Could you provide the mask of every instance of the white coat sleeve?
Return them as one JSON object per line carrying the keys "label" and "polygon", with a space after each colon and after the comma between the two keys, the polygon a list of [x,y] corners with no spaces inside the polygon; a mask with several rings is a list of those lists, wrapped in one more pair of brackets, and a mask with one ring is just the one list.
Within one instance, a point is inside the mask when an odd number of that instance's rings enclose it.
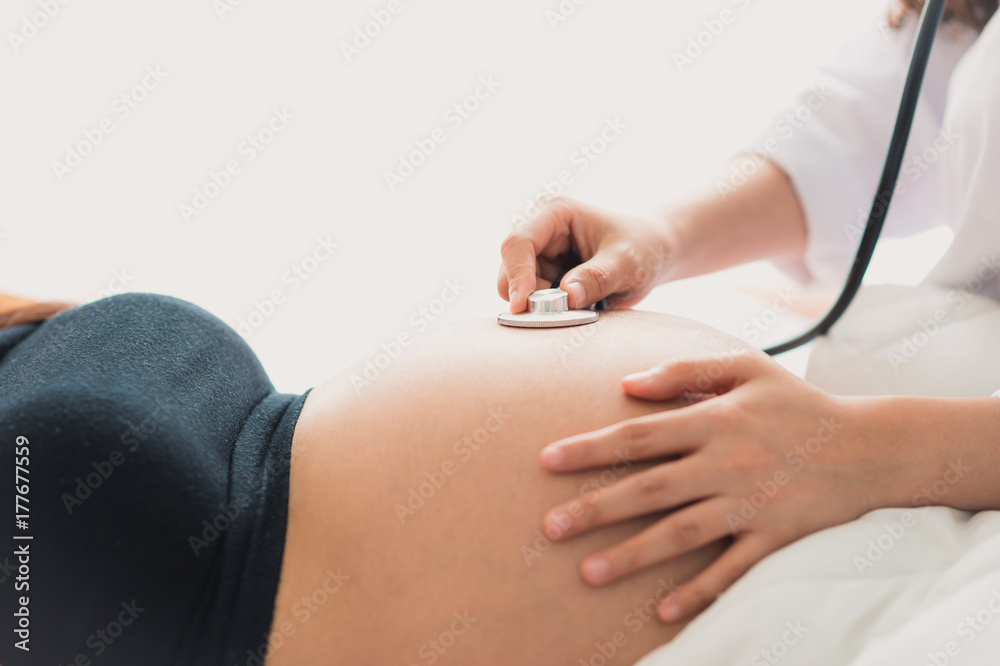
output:
{"label": "white coat sleeve", "polygon": [[[757,136],[739,160],[766,156],[789,175],[805,213],[808,237],[806,250],[801,259],[776,263],[808,285],[826,288],[840,287],[850,268],[878,185],[895,120],[916,32],[912,18],[899,31],[873,24],[844,46],[837,60],[819,71],[814,85],[800,94]],[[945,27],[937,38],[925,80],[899,182],[884,230],[886,236],[911,234],[943,223],[936,158],[930,153],[944,145],[941,131],[948,81],[957,61],[972,40],[967,32]]]}

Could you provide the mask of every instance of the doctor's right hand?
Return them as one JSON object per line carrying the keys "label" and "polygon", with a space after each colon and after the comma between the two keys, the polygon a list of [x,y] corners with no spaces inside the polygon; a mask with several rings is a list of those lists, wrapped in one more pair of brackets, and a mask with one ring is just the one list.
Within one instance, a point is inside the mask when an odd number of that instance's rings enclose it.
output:
{"label": "doctor's right hand", "polygon": [[540,213],[529,220],[519,220],[501,246],[502,264],[498,280],[498,290],[501,296],[510,302],[510,312],[517,313],[526,310],[528,296],[532,291],[556,286],[551,283],[566,272],[558,286],[569,294],[569,307],[575,309],[585,308],[606,297],[611,308],[627,308],[636,304],[665,279],[672,249],[667,226],[663,221],[622,215],[563,197],[557,197],[540,204]]}

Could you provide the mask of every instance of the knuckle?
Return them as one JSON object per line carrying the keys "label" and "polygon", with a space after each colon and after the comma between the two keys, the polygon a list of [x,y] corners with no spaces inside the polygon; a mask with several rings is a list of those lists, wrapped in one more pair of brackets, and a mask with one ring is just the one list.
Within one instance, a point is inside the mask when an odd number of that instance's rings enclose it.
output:
{"label": "knuckle", "polygon": [[625,281],[625,286],[630,288],[647,281],[643,271],[644,267],[638,250],[630,244],[625,244],[618,248],[617,254],[623,277]]}
{"label": "knuckle", "polygon": [[649,424],[642,420],[630,420],[621,424],[619,434],[623,442],[627,445],[629,449],[641,454],[642,448],[647,445],[651,437],[651,428]]}
{"label": "knuckle", "polygon": [[543,214],[554,209],[563,209],[569,211],[575,210],[576,202],[574,199],[563,195],[557,195],[555,196],[550,196],[546,198],[542,207],[541,206]]}
{"label": "knuckle", "polygon": [[609,268],[599,265],[590,265],[585,274],[593,284],[596,289],[597,293],[604,294],[610,293],[614,278]]}
{"label": "knuckle", "polygon": [[634,485],[634,489],[640,506],[644,506],[657,503],[664,493],[666,486],[663,480],[654,475],[642,475],[633,481]]}
{"label": "knuckle", "polygon": [[698,544],[703,531],[701,524],[695,520],[687,519],[678,519],[672,524],[670,539],[680,548],[685,548],[692,547]]}
{"label": "knuckle", "polygon": [[759,471],[759,466],[757,457],[740,446],[737,450],[730,452],[720,464],[735,478],[745,479],[755,477]]}
{"label": "knuckle", "polygon": [[736,354],[734,360],[737,369],[741,372],[750,372],[762,370],[771,367],[773,362],[770,358],[748,351]]}
{"label": "knuckle", "polygon": [[599,294],[606,295],[611,293],[611,288],[614,283],[614,277],[611,272],[607,267],[593,264],[587,264],[580,273],[580,280],[588,293],[595,296]]}
{"label": "knuckle", "polygon": [[597,493],[584,499],[581,503],[580,508],[573,520],[575,526],[581,529],[587,529],[595,525],[601,524],[604,515],[603,496]]}
{"label": "knuckle", "polygon": [[748,408],[739,397],[727,395],[716,401],[710,408],[712,421],[716,424],[718,431],[728,434],[745,434],[748,430],[749,421],[753,416],[753,410]]}
{"label": "knuckle", "polygon": [[680,359],[661,366],[664,372],[668,374],[674,374],[684,376],[689,376],[693,374],[700,368],[700,363],[694,359],[689,358],[685,359]]}
{"label": "knuckle", "polygon": [[525,231],[523,222],[518,222],[513,229],[503,241],[501,245],[501,252],[502,256],[507,257],[510,253],[515,251],[523,244],[530,241]]}

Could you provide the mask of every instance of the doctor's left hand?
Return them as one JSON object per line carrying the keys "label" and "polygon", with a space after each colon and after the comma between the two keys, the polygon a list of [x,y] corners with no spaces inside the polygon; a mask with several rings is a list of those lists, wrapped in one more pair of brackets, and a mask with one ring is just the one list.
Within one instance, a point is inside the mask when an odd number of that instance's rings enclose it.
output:
{"label": "doctor's left hand", "polygon": [[762,354],[747,352],[720,357],[675,362],[624,378],[622,387],[629,396],[652,401],[668,401],[686,394],[710,394],[707,399],[672,410],[634,418],[594,432],[578,435],[551,444],[542,451],[542,465],[551,472],[567,472],[611,465],[625,455],[628,460],[652,460],[670,457],[669,461],[629,475],[595,492],[552,509],[545,515],[545,533],[554,540],[563,540],[598,527],[665,510],[673,511],[631,539],[584,559],[581,568],[584,579],[599,586],[729,536],[732,541],[715,561],[660,604],[658,616],[667,623],[687,618],[706,607],[763,557],[812,532],[850,521],[881,505],[878,488],[896,471],[882,455],[855,409],[858,399],[832,396],[796,377]]}

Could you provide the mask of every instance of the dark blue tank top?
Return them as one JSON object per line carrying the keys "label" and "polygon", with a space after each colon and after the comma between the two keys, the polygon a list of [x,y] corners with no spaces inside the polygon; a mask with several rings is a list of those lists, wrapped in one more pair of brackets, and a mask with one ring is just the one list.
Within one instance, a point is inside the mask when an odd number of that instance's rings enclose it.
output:
{"label": "dark blue tank top", "polygon": [[0,331],[0,506],[4,506],[0,534],[0,663],[7,665],[229,666],[262,663],[280,576],[287,520],[290,451],[294,427],[306,396],[278,394],[252,351],[227,324],[190,303],[159,295],[122,294],[66,311],[46,322]]}

